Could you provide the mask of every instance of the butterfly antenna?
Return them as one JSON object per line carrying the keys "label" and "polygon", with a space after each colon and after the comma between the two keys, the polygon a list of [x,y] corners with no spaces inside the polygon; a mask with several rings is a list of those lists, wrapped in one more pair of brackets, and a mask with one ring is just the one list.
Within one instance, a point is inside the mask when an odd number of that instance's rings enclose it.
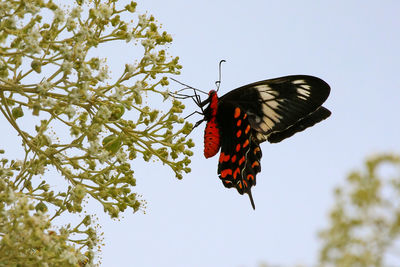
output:
{"label": "butterfly antenna", "polygon": [[182,89],[177,91],[177,93],[178,93],[184,90],[192,89],[192,90],[200,92],[204,94],[208,95],[208,93],[204,91],[193,87],[183,83],[173,78],[169,78],[175,82],[180,84],[186,87]]}
{"label": "butterfly antenna", "polygon": [[255,209],[255,205],[252,195],[251,190],[247,191],[249,192],[246,192],[249,196],[250,201],[254,211]]}
{"label": "butterfly antenna", "polygon": [[226,62],[226,60],[221,60],[219,63],[219,77],[218,81],[215,82],[217,90],[216,88],[217,93],[220,87],[221,81],[221,66],[223,62]]}

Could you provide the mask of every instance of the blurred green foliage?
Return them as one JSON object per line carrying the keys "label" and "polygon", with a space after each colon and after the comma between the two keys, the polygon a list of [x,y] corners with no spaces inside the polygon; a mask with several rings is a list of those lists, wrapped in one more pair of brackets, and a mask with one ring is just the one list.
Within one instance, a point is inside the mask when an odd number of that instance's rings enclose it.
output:
{"label": "blurred green foliage", "polygon": [[[329,214],[329,224],[326,229],[320,231],[319,236],[322,241],[318,263],[310,266],[331,267],[395,267],[400,266],[400,252],[399,248],[400,234],[400,156],[395,154],[378,154],[365,161],[364,169],[354,171],[349,174],[344,185],[338,187],[334,189],[335,203]],[[262,262],[259,267],[282,267],[288,265],[272,265]],[[304,267],[308,265],[294,265]]]}
{"label": "blurred green foliage", "polygon": [[352,172],[348,175],[346,185],[335,189],[335,205],[330,213],[330,224],[328,228],[320,232],[320,237],[323,242],[320,254],[320,266],[341,266],[345,267],[370,266],[392,266],[394,261],[400,264],[400,253],[398,245],[400,230],[400,156],[392,154],[385,154],[372,157],[365,162],[365,169]]}

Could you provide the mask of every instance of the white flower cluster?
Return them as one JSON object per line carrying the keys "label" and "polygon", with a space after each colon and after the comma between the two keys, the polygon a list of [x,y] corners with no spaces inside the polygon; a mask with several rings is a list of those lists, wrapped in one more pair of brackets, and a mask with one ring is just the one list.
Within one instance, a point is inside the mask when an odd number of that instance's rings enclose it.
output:
{"label": "white flower cluster", "polygon": [[112,99],[113,98],[119,101],[120,100],[121,100],[124,95],[124,92],[128,90],[127,89],[126,86],[122,85],[119,85],[114,88],[115,89],[115,93],[112,95]]}
{"label": "white flower cluster", "polygon": [[138,26],[145,28],[146,27],[149,25],[149,21],[146,16],[145,14],[141,14],[143,15],[139,15],[138,18],[139,19]]}
{"label": "white flower cluster", "polygon": [[99,81],[103,81],[109,78],[110,78],[108,74],[108,66],[103,66],[100,70],[97,76],[97,78]]}
{"label": "white flower cluster", "polygon": [[98,109],[97,115],[101,118],[105,120],[109,119],[112,114],[112,113],[108,108],[106,105],[102,105],[101,107],[100,105],[99,111]]}
{"label": "white flower cluster", "polygon": [[125,67],[127,74],[130,75],[134,73],[137,69],[137,67],[135,65],[131,64],[126,64]]}
{"label": "white flower cluster", "polygon": [[34,54],[36,53],[40,53],[41,49],[41,48],[39,44],[41,37],[39,31],[40,30],[36,27],[30,30],[25,37],[25,49],[28,50],[26,51]]}
{"label": "white flower cluster", "polygon": [[72,119],[76,113],[76,109],[71,105],[68,105],[70,106],[66,106],[68,107],[64,109],[65,114],[67,115],[69,119]]}
{"label": "white flower cluster", "polygon": [[67,74],[69,74],[71,71],[73,67],[73,63],[67,60],[64,60],[61,66],[62,71],[66,73]]}
{"label": "white flower cluster", "polygon": [[153,39],[143,39],[141,43],[144,48],[149,49],[153,49],[155,46],[155,40]]}
{"label": "white flower cluster", "polygon": [[65,20],[65,15],[64,11],[60,8],[57,8],[54,12],[54,20],[58,21],[59,23],[63,23]]}
{"label": "white flower cluster", "polygon": [[82,8],[80,6],[76,6],[78,7],[75,7],[71,10],[70,15],[70,17],[75,18],[81,17],[80,16],[81,12],[82,12]]}
{"label": "white flower cluster", "polygon": [[71,57],[73,52],[72,51],[69,46],[65,43],[63,43],[59,48],[60,53],[66,57],[68,58]]}
{"label": "white flower cluster", "polygon": [[39,7],[35,4],[31,2],[27,1],[25,3],[25,9],[28,13],[35,14],[39,12],[40,11],[40,7]]}
{"label": "white flower cluster", "polygon": [[52,86],[52,84],[46,80],[43,80],[43,81],[39,83],[37,87],[39,94],[44,94],[50,90]]}
{"label": "white flower cluster", "polygon": [[6,15],[6,14],[10,12],[13,7],[11,3],[8,1],[4,1],[0,2],[0,17],[2,17]]}

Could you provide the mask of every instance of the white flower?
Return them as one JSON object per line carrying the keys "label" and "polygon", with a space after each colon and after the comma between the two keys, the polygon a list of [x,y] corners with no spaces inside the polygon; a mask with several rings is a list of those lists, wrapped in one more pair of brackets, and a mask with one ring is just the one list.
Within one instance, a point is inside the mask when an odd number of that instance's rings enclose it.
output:
{"label": "white flower", "polygon": [[155,47],[155,43],[153,39],[143,39],[141,43],[144,48],[148,48],[151,49]]}
{"label": "white flower", "polygon": [[136,91],[140,91],[144,89],[145,87],[144,88],[144,83],[141,81],[137,81],[134,86],[134,88]]}
{"label": "white flower", "polygon": [[125,91],[126,91],[126,87],[124,85],[120,85],[115,87],[115,92],[112,96],[113,98],[117,100],[121,100],[123,96]]}
{"label": "white flower", "polygon": [[100,163],[104,163],[106,161],[110,158],[110,156],[108,152],[109,151],[104,150],[98,155],[98,159]]}
{"label": "white flower", "polygon": [[105,66],[101,68],[97,76],[97,79],[100,81],[104,81],[106,79],[110,78],[108,74],[108,68],[109,67]]}
{"label": "white flower", "polygon": [[64,12],[61,8],[57,8],[54,12],[54,20],[56,20],[60,22],[61,23],[63,23],[65,20],[65,16]]}
{"label": "white flower", "polygon": [[25,9],[26,9],[28,13],[35,14],[39,12],[40,10],[40,8],[36,5],[32,4],[32,3],[27,1],[26,3],[25,1]]}
{"label": "white flower", "polygon": [[75,21],[72,17],[69,17],[67,20],[66,25],[68,30],[70,31],[75,29],[77,25],[77,23]]}
{"label": "white flower", "polygon": [[64,111],[67,115],[69,119],[73,118],[76,113],[76,112],[75,108],[71,105],[69,105]]}
{"label": "white flower", "polygon": [[70,15],[72,18],[76,18],[80,17],[80,13],[82,12],[82,8],[80,6],[76,6],[78,7],[73,8],[70,14]]}
{"label": "white flower", "polygon": [[90,141],[89,143],[90,145],[88,149],[89,154],[93,155],[97,155],[99,153],[101,146],[100,148],[100,144],[96,141]]}
{"label": "white flower", "polygon": [[77,265],[78,263],[78,259],[75,254],[74,252],[68,250],[64,250],[62,254],[61,253],[61,258],[68,261],[70,264]]}
{"label": "white flower", "polygon": [[97,113],[97,115],[101,118],[106,119],[110,118],[110,117],[112,113],[108,108],[107,106],[103,105],[101,106],[100,107]]}
{"label": "white flower", "polygon": [[38,29],[37,28],[33,28],[32,30],[28,32],[27,36],[25,38],[26,48],[29,52],[34,53],[38,53],[42,50],[41,49],[39,45],[39,40],[41,37],[41,36]]}
{"label": "white flower", "polygon": [[42,100],[43,106],[52,108],[56,104],[56,100],[55,102],[52,98],[46,98]]}
{"label": "white flower", "polygon": [[64,55],[67,57],[73,56],[72,55],[72,51],[70,47],[65,43],[64,43],[59,47],[59,51]]}
{"label": "white flower", "polygon": [[69,73],[70,73],[73,67],[73,63],[67,60],[64,60],[63,64],[62,62],[61,68],[64,72]]}
{"label": "white flower", "polygon": [[46,80],[42,81],[42,82],[38,84],[37,88],[39,93],[45,94],[44,93],[48,92],[48,91],[51,87],[51,83],[50,83]]}
{"label": "white flower", "polygon": [[131,64],[126,64],[125,66],[127,74],[132,74],[137,70],[136,66],[135,66]]}
{"label": "white flower", "polygon": [[127,42],[127,43],[131,41],[133,37],[133,33],[132,32],[128,32],[126,35],[125,41]]}
{"label": "white flower", "polygon": [[99,10],[98,16],[102,19],[110,19],[108,18],[112,15],[113,11],[111,7],[107,5],[103,4],[100,5],[98,10]]}
{"label": "white flower", "polygon": [[145,27],[147,27],[149,23],[147,17],[146,19],[146,15],[145,14],[137,16],[139,17],[139,20],[138,25],[144,28]]}
{"label": "white flower", "polygon": [[3,16],[11,11],[11,4],[7,1],[4,1],[0,2],[0,16],[3,17]]}
{"label": "white flower", "polygon": [[116,157],[119,162],[124,163],[125,163],[127,159],[127,155],[124,151],[120,150],[116,153]]}

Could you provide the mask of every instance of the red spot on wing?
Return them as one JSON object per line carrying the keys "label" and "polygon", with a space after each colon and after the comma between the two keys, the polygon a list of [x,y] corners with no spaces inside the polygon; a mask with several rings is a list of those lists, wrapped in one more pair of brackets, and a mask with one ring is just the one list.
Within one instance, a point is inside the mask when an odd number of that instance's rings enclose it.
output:
{"label": "red spot on wing", "polygon": [[238,128],[239,127],[240,127],[242,122],[243,121],[239,119],[236,124]]}
{"label": "red spot on wing", "polygon": [[254,181],[254,175],[250,174],[247,175],[247,180],[250,181],[250,180]]}
{"label": "red spot on wing", "polygon": [[259,150],[260,152],[260,148],[258,147],[257,146],[254,150],[254,154],[256,154]]}
{"label": "red spot on wing", "polygon": [[236,134],[237,138],[239,138],[241,136],[242,132],[241,130],[238,130]]}
{"label": "red spot on wing", "polygon": [[243,164],[245,160],[245,156],[243,156],[239,161],[239,166]]}
{"label": "red spot on wing", "polygon": [[241,108],[236,107],[234,111],[234,118],[238,118],[239,117],[241,112],[240,109]]}
{"label": "red spot on wing", "polygon": [[249,144],[249,140],[247,139],[246,139],[243,145],[243,148],[246,148]]}
{"label": "red spot on wing", "polygon": [[231,162],[234,163],[235,163],[237,158],[236,155],[233,155],[231,159]]}
{"label": "red spot on wing", "polygon": [[250,125],[247,125],[246,129],[245,130],[245,134],[249,134],[247,133],[249,132],[251,128]]}
{"label": "red spot on wing", "polygon": [[233,178],[236,179],[238,174],[240,173],[240,171],[239,167],[237,168],[236,169],[233,174]]}
{"label": "red spot on wing", "polygon": [[219,162],[221,163],[229,161],[230,157],[230,155],[225,155],[222,151],[220,155]]}
{"label": "red spot on wing", "polygon": [[232,175],[232,170],[230,169],[224,169],[226,170],[222,170],[221,173],[221,177],[224,178],[229,175]]}
{"label": "red spot on wing", "polygon": [[258,161],[254,161],[256,162],[252,162],[254,163],[250,166],[253,168],[256,166],[259,166],[259,162]]}
{"label": "red spot on wing", "polygon": [[237,144],[236,148],[236,152],[239,152],[241,148],[241,145],[239,144]]}

